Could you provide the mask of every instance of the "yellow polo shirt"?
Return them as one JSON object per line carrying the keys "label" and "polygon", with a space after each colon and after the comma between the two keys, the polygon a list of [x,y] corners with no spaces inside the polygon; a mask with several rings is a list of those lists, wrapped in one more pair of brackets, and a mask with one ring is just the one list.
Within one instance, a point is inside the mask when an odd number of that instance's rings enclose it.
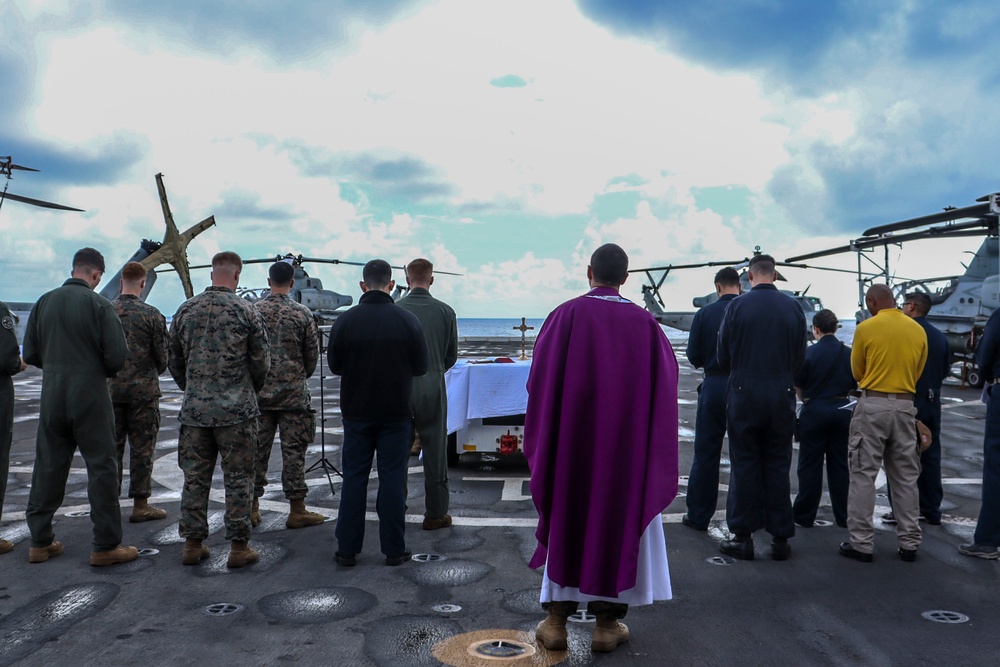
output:
{"label": "yellow polo shirt", "polygon": [[897,309],[881,309],[877,315],[859,324],[856,329],[853,341],[851,358],[852,372],[860,388],[889,393],[914,393],[917,381],[921,374],[927,358],[928,346],[926,334],[920,325]]}

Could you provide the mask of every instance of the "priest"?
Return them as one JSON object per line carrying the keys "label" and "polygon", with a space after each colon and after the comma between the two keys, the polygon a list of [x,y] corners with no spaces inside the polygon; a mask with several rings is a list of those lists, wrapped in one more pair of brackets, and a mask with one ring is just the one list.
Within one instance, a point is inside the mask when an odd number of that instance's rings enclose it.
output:
{"label": "priest", "polygon": [[567,645],[566,620],[583,601],[597,618],[591,650],[608,653],[629,639],[628,628],[621,622],[630,607],[672,598],[661,514],[676,496],[678,485],[678,421],[677,398],[678,368],[674,353],[659,324],[643,309],[620,296],[619,287],[627,279],[628,257],[618,245],[606,244],[594,251],[586,273],[592,290],[559,306],[546,319],[537,337],[529,379],[524,444],[531,472],[530,490],[539,518],[536,534],[538,546],[529,566],[544,567],[541,600],[549,615],[538,626],[535,637],[549,650],[564,650]]}

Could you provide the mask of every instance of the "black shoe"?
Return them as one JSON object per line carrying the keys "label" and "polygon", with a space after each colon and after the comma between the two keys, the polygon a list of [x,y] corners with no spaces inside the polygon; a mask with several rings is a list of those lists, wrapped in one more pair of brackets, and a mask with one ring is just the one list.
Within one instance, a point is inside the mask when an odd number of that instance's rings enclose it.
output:
{"label": "black shoe", "polygon": [[869,563],[873,561],[873,554],[861,552],[854,549],[852,545],[848,542],[841,542],[839,549],[839,555],[862,562]]}
{"label": "black shoe", "polygon": [[385,562],[386,566],[397,566],[402,564],[411,560],[411,552],[407,551],[402,554],[397,556],[391,557],[386,557]]}
{"label": "black shoe", "polygon": [[898,551],[899,556],[902,561],[907,562],[914,562],[917,557],[917,550],[915,549],[910,550],[900,547]]}
{"label": "black shoe", "polygon": [[894,516],[893,512],[890,511],[881,515],[882,521],[887,524],[893,525],[897,523],[897,521]]}
{"label": "black shoe", "polygon": [[921,516],[921,520],[925,520],[928,525],[937,526],[941,525],[941,519],[940,515],[934,516],[925,514]]}
{"label": "black shoe", "polygon": [[788,543],[787,538],[773,538],[771,544],[771,554],[772,560],[779,561],[783,561],[789,558],[791,551],[791,547]]}
{"label": "black shoe", "polygon": [[356,555],[343,554],[339,552],[335,552],[335,562],[342,566],[351,567],[357,565],[357,560]]}
{"label": "black shoe", "polygon": [[681,522],[683,526],[699,531],[707,531],[708,527],[707,525],[700,525],[696,524],[691,520],[687,514],[682,516]]}
{"label": "black shoe", "polygon": [[728,556],[741,560],[754,560],[754,549],[752,536],[737,536],[732,540],[722,541],[720,544],[720,552]]}

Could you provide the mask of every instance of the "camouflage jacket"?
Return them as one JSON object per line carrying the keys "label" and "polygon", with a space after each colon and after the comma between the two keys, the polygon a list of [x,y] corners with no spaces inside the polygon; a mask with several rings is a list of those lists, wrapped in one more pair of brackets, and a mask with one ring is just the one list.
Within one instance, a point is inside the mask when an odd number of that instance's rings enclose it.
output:
{"label": "camouflage jacket", "polygon": [[167,330],[164,316],[155,308],[144,303],[135,295],[123,294],[116,298],[112,303],[124,329],[129,351],[124,368],[108,381],[113,402],[130,403],[161,397],[159,375],[167,369]]}
{"label": "camouflage jacket", "polygon": [[273,410],[304,409],[310,406],[310,396],[306,381],[315,371],[319,356],[319,340],[317,327],[310,309],[290,299],[288,295],[272,293],[266,298],[253,304],[264,320],[270,342],[271,364],[264,387],[257,393],[260,410]]}
{"label": "camouflage jacket", "polygon": [[263,387],[270,364],[269,342],[266,329],[258,311],[228,288],[212,286],[181,305],[171,322],[168,349],[168,367],[171,375],[185,394],[179,420],[181,424],[200,427],[216,427],[240,423],[259,414],[256,393]]}

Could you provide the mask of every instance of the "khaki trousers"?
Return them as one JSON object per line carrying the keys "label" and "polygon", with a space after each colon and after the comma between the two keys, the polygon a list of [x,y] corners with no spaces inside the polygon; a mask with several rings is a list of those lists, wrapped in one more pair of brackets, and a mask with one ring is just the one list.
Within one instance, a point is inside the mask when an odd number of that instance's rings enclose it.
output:
{"label": "khaki trousers", "polygon": [[850,476],[847,522],[851,545],[859,552],[872,553],[874,549],[874,533],[873,518],[876,496],[875,482],[879,469],[884,464],[892,491],[892,510],[897,521],[896,532],[900,547],[910,550],[917,549],[921,542],[921,530],[919,524],[919,499],[917,483],[920,467],[915,423],[916,411],[911,400],[862,396],[855,407],[850,426],[848,453]]}

